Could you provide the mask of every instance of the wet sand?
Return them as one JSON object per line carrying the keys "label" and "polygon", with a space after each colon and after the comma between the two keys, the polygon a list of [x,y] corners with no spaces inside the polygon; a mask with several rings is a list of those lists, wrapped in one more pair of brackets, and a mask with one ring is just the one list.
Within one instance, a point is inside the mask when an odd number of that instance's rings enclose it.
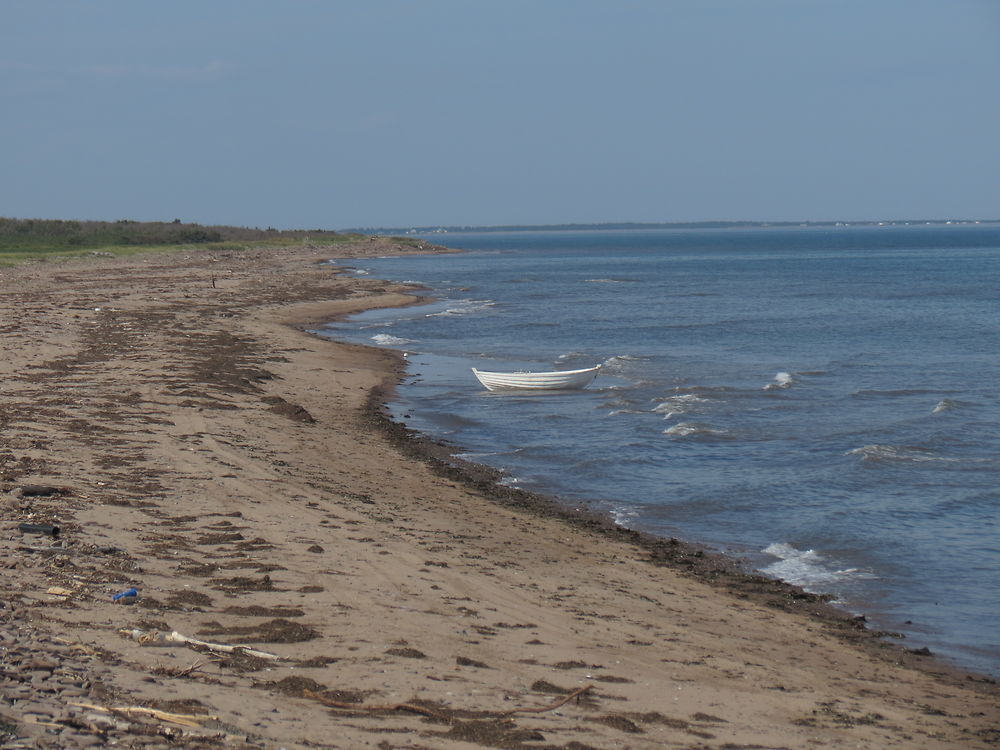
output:
{"label": "wet sand", "polygon": [[[165,747],[504,748],[988,748],[1000,742],[996,684],[948,668],[801,591],[741,571],[737,565],[675,540],[651,539],[547,499],[495,485],[491,472],[452,461],[446,448],[386,420],[380,408],[402,371],[395,352],[328,342],[304,330],[356,309],[412,303],[405,289],[374,280],[338,277],[325,258],[413,251],[385,239],[345,246],[89,259],[0,269],[0,505],[3,578],[0,605],[0,741],[11,747]],[[59,526],[58,536],[21,532],[21,523]],[[139,595],[127,605],[111,596],[134,586]],[[174,632],[212,645],[171,642],[163,637]]]}

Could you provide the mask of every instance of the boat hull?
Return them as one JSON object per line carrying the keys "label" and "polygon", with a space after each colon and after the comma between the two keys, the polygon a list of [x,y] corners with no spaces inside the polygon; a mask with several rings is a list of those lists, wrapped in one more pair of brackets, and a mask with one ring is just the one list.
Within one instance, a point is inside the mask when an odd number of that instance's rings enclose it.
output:
{"label": "boat hull", "polygon": [[584,388],[595,378],[601,366],[579,370],[543,372],[485,372],[472,368],[473,373],[484,387],[491,391],[506,390],[576,390]]}

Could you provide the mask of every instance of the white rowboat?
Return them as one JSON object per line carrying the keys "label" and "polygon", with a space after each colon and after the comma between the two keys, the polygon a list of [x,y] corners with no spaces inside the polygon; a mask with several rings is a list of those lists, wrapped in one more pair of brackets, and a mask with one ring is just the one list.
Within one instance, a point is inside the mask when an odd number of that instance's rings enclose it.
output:
{"label": "white rowboat", "polygon": [[474,375],[489,391],[502,390],[568,390],[585,388],[597,374],[602,365],[589,368],[567,371],[537,372],[485,372],[472,368]]}

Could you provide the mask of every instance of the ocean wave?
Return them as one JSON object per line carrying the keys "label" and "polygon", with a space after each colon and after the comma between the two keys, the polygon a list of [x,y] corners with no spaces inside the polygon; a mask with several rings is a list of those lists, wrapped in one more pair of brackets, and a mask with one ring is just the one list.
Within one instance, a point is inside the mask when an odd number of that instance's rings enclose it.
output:
{"label": "ocean wave", "polygon": [[488,310],[497,304],[492,300],[480,300],[465,299],[453,301],[453,305],[440,312],[426,314],[425,317],[452,316],[483,312]]}
{"label": "ocean wave", "polygon": [[842,568],[833,560],[811,549],[801,550],[788,543],[776,542],[763,549],[763,553],[778,559],[774,562],[763,568],[762,572],[816,593],[817,589],[833,584],[842,583],[846,580],[870,578],[876,578],[870,571],[858,568]]}
{"label": "ocean wave", "polygon": [[521,452],[520,448],[509,451],[482,451],[478,452],[470,451],[453,454],[455,458],[471,462],[477,462],[491,457],[502,456],[508,456],[515,455]]}
{"label": "ocean wave", "polygon": [[955,462],[960,459],[948,458],[937,455],[929,449],[918,446],[900,446],[884,444],[872,444],[848,451],[845,455],[858,455],[863,462],[878,463],[914,463],[937,462]]}
{"label": "ocean wave", "polygon": [[372,341],[381,346],[401,346],[415,342],[413,340],[399,337],[384,333],[380,333],[371,337]]}
{"label": "ocean wave", "polygon": [[966,406],[961,402],[956,400],[944,398],[933,408],[932,413],[936,414],[954,410]]}
{"label": "ocean wave", "polygon": [[649,361],[648,357],[624,354],[608,357],[602,364],[603,368],[610,372],[619,372],[629,368],[630,363]]}
{"label": "ocean wave", "polygon": [[667,414],[667,418],[672,415],[685,413],[689,412],[694,404],[707,402],[707,399],[701,397],[695,394],[681,394],[674,396],[668,397],[653,407],[651,411],[662,414]]}
{"label": "ocean wave", "polygon": [[712,386],[692,385],[690,386],[679,386],[673,389],[675,394],[718,394],[735,393],[737,389],[727,386]]}
{"label": "ocean wave", "polygon": [[763,390],[768,391],[790,388],[796,382],[791,373],[785,372],[778,372],[772,382],[764,386]]}
{"label": "ocean wave", "polygon": [[610,513],[613,523],[624,528],[631,528],[631,524],[637,519],[639,515],[638,510],[633,507],[624,505],[612,507]]}
{"label": "ocean wave", "polygon": [[638,279],[624,278],[596,278],[592,279],[585,279],[585,283],[608,283],[612,284],[625,283],[631,283],[638,282]]}
{"label": "ocean wave", "polygon": [[703,423],[689,422],[680,422],[663,431],[663,434],[678,438],[707,439],[705,440],[733,439],[733,436],[725,430],[712,427]]}
{"label": "ocean wave", "polygon": [[910,388],[912,389],[890,389],[886,390],[874,389],[862,389],[852,392],[850,397],[859,398],[887,398],[917,395],[940,394],[942,390],[930,389]]}

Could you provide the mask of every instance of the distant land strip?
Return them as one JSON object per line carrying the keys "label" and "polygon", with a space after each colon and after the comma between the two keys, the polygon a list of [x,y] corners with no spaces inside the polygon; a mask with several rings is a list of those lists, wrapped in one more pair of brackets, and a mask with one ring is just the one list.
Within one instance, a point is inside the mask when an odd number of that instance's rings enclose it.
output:
{"label": "distant land strip", "polygon": [[83,247],[196,244],[232,241],[241,242],[315,239],[342,239],[341,234],[330,230],[280,230],[269,227],[265,229],[219,225],[205,226],[195,223],[184,223],[178,219],[168,222],[157,221],[145,222],[124,219],[116,221],[89,221],[0,217],[0,249],[33,247],[56,248],[61,246],[69,249]]}
{"label": "distant land strip", "polygon": [[436,234],[443,233],[477,233],[531,231],[573,231],[671,229],[708,229],[790,227],[836,227],[934,225],[976,225],[1000,223],[1000,219],[914,219],[910,220],[824,221],[707,221],[685,222],[627,222],[508,225],[480,226],[451,225],[447,226],[373,227],[360,227],[340,230],[346,233],[377,235]]}
{"label": "distant land strip", "polygon": [[143,222],[124,219],[112,222],[47,219],[24,219],[0,217],[0,267],[30,260],[87,255],[126,255],[184,247],[217,250],[239,249],[263,245],[290,246],[314,244],[326,245],[356,240],[358,236],[329,230],[285,230],[217,225],[204,226],[196,223],[185,223],[178,219],[168,222]]}

